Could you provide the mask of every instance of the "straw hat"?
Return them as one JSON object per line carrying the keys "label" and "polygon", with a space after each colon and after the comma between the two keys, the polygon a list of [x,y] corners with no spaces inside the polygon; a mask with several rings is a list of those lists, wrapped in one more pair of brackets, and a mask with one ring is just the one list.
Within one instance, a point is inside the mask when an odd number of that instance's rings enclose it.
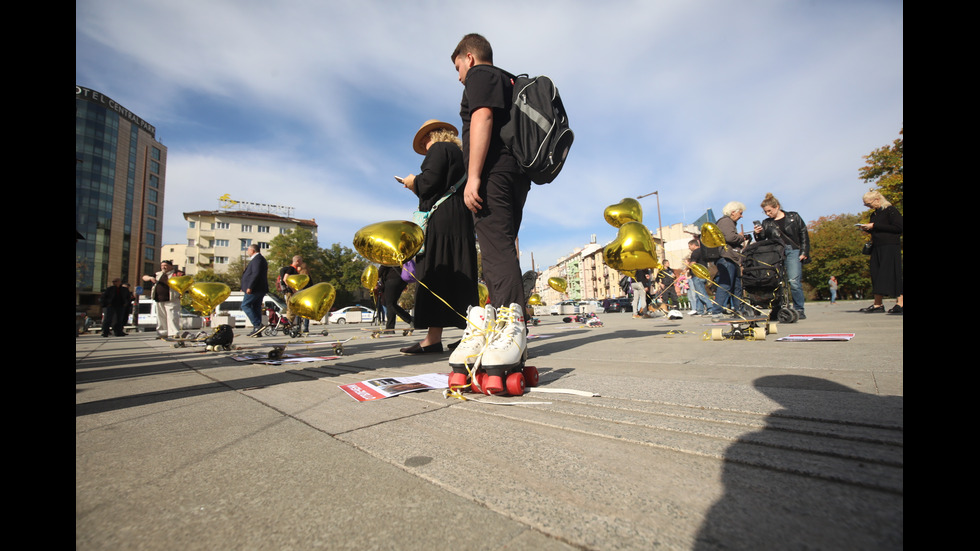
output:
{"label": "straw hat", "polygon": [[421,155],[426,155],[425,140],[429,133],[436,130],[444,129],[449,130],[458,136],[458,130],[451,124],[434,119],[430,119],[422,125],[416,134],[413,140],[413,150]]}

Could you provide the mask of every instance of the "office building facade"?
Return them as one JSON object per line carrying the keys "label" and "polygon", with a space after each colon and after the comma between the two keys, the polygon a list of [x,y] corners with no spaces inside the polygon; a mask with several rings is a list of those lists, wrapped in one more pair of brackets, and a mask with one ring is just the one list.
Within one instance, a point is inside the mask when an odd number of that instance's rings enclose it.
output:
{"label": "office building facade", "polygon": [[141,283],[140,276],[159,270],[163,225],[166,174],[167,148],[156,140],[156,128],[99,91],[76,85],[76,304],[89,307],[97,313],[98,296],[118,276],[133,289]]}

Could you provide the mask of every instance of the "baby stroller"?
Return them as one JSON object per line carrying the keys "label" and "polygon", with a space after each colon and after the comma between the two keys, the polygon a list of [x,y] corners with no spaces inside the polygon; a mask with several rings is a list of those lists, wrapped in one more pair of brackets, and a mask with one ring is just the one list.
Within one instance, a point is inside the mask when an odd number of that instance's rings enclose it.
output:
{"label": "baby stroller", "polygon": [[744,297],[749,306],[761,316],[768,316],[769,320],[784,323],[793,323],[799,320],[799,314],[793,307],[789,284],[785,268],[785,246],[776,240],[761,240],[748,245],[742,251],[742,273],[741,277]]}
{"label": "baby stroller", "polygon": [[294,338],[299,338],[302,334],[302,327],[301,322],[292,323],[287,317],[278,313],[275,308],[271,307],[267,309],[269,320],[269,328],[264,331],[266,336],[276,336],[280,331],[284,334]]}

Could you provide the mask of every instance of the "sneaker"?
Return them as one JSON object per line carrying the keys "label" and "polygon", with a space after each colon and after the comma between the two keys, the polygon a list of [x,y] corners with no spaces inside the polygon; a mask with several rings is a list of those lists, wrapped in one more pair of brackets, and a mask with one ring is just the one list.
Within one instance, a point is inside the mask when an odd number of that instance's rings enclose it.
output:
{"label": "sneaker", "polygon": [[[508,307],[501,307],[496,313],[495,331],[491,334],[483,356],[482,366],[489,373],[493,370],[501,369],[506,370],[519,365],[524,360],[526,353],[526,329],[523,308],[517,304],[512,304]],[[492,386],[488,383],[488,388]]]}
{"label": "sneaker", "polygon": [[459,344],[454,348],[449,360],[450,367],[457,369],[464,369],[475,364],[477,360],[483,352],[486,345],[487,331],[495,325],[495,309],[491,306],[484,307],[470,306],[467,312],[467,324]]}
{"label": "sneaker", "polygon": [[256,327],[246,336],[251,337],[256,337],[260,336],[265,327],[265,326],[261,325]]}

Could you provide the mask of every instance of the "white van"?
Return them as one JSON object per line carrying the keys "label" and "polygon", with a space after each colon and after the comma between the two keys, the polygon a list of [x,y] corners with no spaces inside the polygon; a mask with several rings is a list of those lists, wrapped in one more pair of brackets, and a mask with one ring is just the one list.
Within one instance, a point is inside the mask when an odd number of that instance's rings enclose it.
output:
{"label": "white van", "polygon": [[[140,331],[154,331],[157,327],[157,315],[154,301],[145,297],[141,297],[138,306],[138,324],[137,329]],[[182,330],[202,329],[203,325],[203,318],[195,312],[183,307],[180,316],[180,324]],[[127,320],[127,325],[134,325],[131,314]]]}
{"label": "white van", "polygon": [[[235,320],[235,327],[244,327],[250,324],[248,319],[241,307],[242,301],[244,296],[244,292],[239,291],[231,293],[229,297],[217,307],[212,315],[231,315]],[[286,309],[285,303],[277,295],[266,294],[264,298],[263,313],[263,323],[268,325],[268,317],[266,309],[272,308],[278,313],[283,313]]]}

